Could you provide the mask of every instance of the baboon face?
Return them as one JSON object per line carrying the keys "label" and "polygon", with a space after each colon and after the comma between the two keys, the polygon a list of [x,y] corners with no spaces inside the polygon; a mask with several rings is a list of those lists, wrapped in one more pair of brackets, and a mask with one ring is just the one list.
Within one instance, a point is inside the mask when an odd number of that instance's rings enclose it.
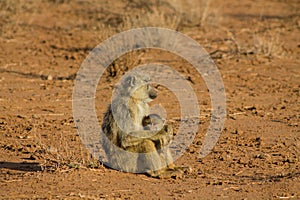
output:
{"label": "baboon face", "polygon": [[150,116],[145,116],[142,121],[142,126],[145,127],[149,125],[151,125],[151,120]]}
{"label": "baboon face", "polygon": [[143,76],[139,74],[134,74],[136,75],[131,75],[125,78],[125,79],[123,83],[123,89],[127,91],[129,93],[126,95],[130,95],[132,99],[133,98],[139,100],[146,101],[144,102],[149,102],[156,98],[158,93],[156,89],[150,85],[150,78],[146,76]]}
{"label": "baboon face", "polygon": [[145,130],[161,130],[161,129],[164,125],[164,120],[157,114],[151,114],[149,115],[144,117],[142,121],[142,124]]}
{"label": "baboon face", "polygon": [[132,98],[145,101],[145,102],[149,102],[156,98],[157,96],[157,90],[154,88],[148,83],[139,87],[134,91],[133,92],[131,95]]}

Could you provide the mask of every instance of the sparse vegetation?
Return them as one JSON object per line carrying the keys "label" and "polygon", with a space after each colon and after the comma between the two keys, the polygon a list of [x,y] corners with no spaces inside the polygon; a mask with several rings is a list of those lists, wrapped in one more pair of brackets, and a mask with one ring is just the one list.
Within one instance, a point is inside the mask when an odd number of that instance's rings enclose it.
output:
{"label": "sparse vegetation", "polygon": [[280,40],[278,32],[268,31],[261,34],[254,34],[254,47],[256,52],[265,56],[271,57],[270,56],[276,57],[280,57],[284,56],[285,53],[283,45],[284,43]]}
{"label": "sparse vegetation", "polygon": [[[263,1],[159,0],[118,0],[114,1],[100,0],[44,0],[40,1],[26,0],[0,0],[0,189],[0,198],[9,199],[63,199],[84,198],[107,199],[138,199],[145,198],[180,199],[218,198],[227,197],[233,199],[249,198],[272,199],[300,199],[299,189],[300,177],[299,152],[300,144],[299,133],[299,56],[299,14],[300,6],[297,0],[281,1]],[[72,94],[75,76],[82,62],[93,48],[104,40],[117,33],[134,28],[147,26],[157,26],[177,30],[191,37],[208,51],[218,67],[224,81],[227,100],[227,110],[228,116],[224,130],[212,153],[200,160],[198,155],[211,118],[211,99],[203,78],[186,60],[163,50],[145,49],[127,53],[114,61],[100,79],[96,92],[95,105],[100,125],[103,115],[111,99],[111,95],[114,85],[125,72],[139,65],[152,62],[168,65],[180,73],[194,90],[201,109],[199,129],[193,143],[182,157],[175,162],[179,165],[188,165],[195,169],[191,174],[181,179],[156,181],[145,176],[113,171],[101,165],[97,157],[92,157],[83,144],[77,132],[72,114]],[[176,97],[171,91],[160,85],[156,85],[159,92],[157,100],[153,104],[161,104],[167,114],[167,120],[174,128],[176,135],[181,123],[180,115],[181,109]]]}

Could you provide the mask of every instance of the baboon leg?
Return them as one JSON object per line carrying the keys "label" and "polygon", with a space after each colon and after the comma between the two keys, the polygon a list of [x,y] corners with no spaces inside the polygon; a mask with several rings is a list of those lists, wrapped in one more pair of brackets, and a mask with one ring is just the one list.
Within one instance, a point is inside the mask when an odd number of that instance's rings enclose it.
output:
{"label": "baboon leg", "polygon": [[170,169],[166,168],[165,170],[161,171],[157,178],[162,179],[177,178],[179,178],[183,176],[184,172],[184,171],[177,169],[178,170]]}
{"label": "baboon leg", "polygon": [[[136,153],[128,152],[116,151],[112,151],[108,156],[109,162],[109,166],[113,168],[118,170],[123,171],[135,173],[139,172],[137,167],[139,165],[137,164],[138,160],[138,156]],[[119,147],[115,147],[113,148],[117,148]]]}
{"label": "baboon leg", "polygon": [[171,166],[173,167],[168,166],[168,167],[161,170],[155,174],[157,176],[151,176],[154,177],[162,179],[175,178],[179,178],[183,176],[183,174],[192,172],[190,167],[178,167],[174,165]]}
{"label": "baboon leg", "polygon": [[[165,179],[166,178],[177,178],[182,177],[182,175],[186,173],[190,173],[192,171],[190,167],[181,166],[179,167],[174,165],[173,162],[173,157],[172,157],[170,149],[167,147],[162,149],[161,149],[159,153],[164,159],[166,163],[167,167],[161,170],[158,175],[157,178]],[[163,145],[162,143],[161,145]]]}
{"label": "baboon leg", "polygon": [[139,155],[139,166],[141,171],[146,171],[146,175],[147,174],[151,176],[158,176],[160,172],[160,169],[166,167],[166,164],[163,157],[157,152],[156,147],[153,141],[144,139],[142,143],[141,144],[141,152],[144,152]]}
{"label": "baboon leg", "polygon": [[165,148],[166,149],[162,149],[160,152],[160,155],[164,157],[165,162],[169,169],[170,168],[174,168],[173,159],[169,148]]}

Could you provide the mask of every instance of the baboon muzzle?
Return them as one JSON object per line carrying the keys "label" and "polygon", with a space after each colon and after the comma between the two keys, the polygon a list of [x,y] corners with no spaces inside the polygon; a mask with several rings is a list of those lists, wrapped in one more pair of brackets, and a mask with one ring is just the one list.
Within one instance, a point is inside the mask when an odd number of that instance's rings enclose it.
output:
{"label": "baboon muzzle", "polygon": [[151,88],[149,92],[149,96],[151,99],[155,99],[157,97],[158,93],[156,89],[152,88]]}

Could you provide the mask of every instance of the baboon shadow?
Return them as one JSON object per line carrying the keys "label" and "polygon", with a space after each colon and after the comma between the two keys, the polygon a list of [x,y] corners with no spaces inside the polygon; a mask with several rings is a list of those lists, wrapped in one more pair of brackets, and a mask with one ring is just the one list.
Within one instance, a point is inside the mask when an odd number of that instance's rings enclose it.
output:
{"label": "baboon shadow", "polygon": [[[14,74],[22,76],[26,78],[35,79],[47,80],[48,78],[48,76],[47,75],[31,73],[32,72],[28,73],[19,71],[4,69],[0,69],[0,73],[7,73]],[[74,80],[76,76],[76,74],[72,74],[68,76],[65,76],[53,77],[53,80]]]}
{"label": "baboon shadow", "polygon": [[3,169],[8,169],[21,171],[30,172],[35,172],[42,171],[42,167],[38,164],[40,163],[33,163],[19,162],[21,163],[13,162],[1,162],[0,160],[0,169],[5,168]]}

